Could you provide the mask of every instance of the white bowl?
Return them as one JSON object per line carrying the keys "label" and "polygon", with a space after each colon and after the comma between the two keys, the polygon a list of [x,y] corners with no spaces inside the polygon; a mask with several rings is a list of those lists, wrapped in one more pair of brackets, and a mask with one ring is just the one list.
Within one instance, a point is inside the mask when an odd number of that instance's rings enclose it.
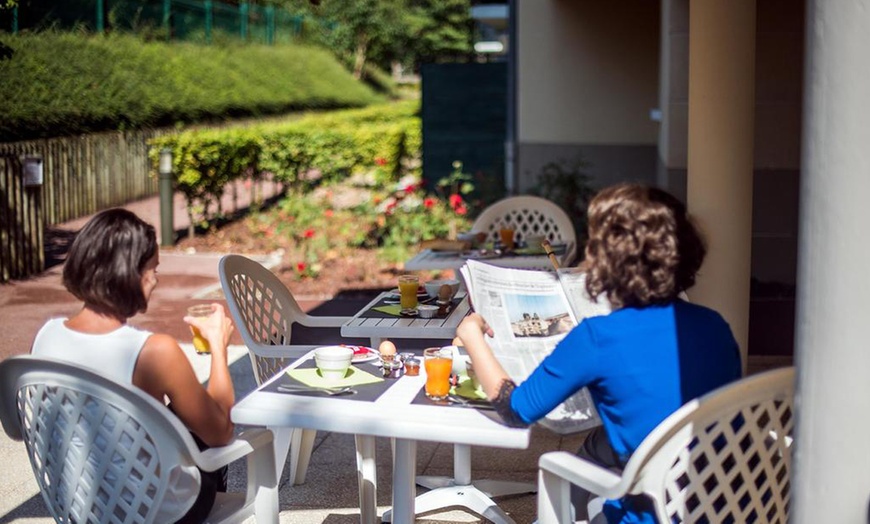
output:
{"label": "white bowl", "polygon": [[474,371],[472,362],[469,359],[466,363],[466,373],[472,383],[473,388],[477,390],[480,386],[478,379]]}
{"label": "white bowl", "polygon": [[459,289],[460,283],[457,279],[442,279],[440,280],[433,280],[425,283],[424,285],[427,293],[431,298],[438,299],[440,287],[445,284],[449,285],[451,289],[451,298],[456,295]]}
{"label": "white bowl", "polygon": [[353,355],[353,348],[342,346],[324,346],[316,349],[314,356],[316,365],[321,375],[325,379],[336,380],[344,378],[351,363]]}

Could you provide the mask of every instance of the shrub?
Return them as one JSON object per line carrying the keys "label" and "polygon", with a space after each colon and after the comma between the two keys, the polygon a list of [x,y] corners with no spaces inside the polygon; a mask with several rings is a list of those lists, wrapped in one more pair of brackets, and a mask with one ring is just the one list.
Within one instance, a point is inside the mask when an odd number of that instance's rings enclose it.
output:
{"label": "shrub", "polygon": [[220,195],[228,182],[235,179],[269,173],[279,182],[299,193],[306,193],[316,186],[342,180],[355,173],[370,171],[375,174],[375,182],[382,184],[395,183],[402,174],[418,175],[420,148],[420,123],[415,102],[402,102],[361,109],[310,115],[290,122],[261,124],[248,128],[188,131],[176,135],[159,137],[151,142],[150,156],[156,172],[159,150],[166,147],[173,151],[173,170],[176,175],[176,188],[186,194],[189,210],[193,209],[196,201],[200,201],[207,216],[210,202]]}
{"label": "shrub", "polygon": [[46,32],[37,34],[3,35],[3,44],[12,49],[12,57],[0,61],[0,142],[109,129],[121,129],[251,115],[273,114],[302,109],[327,109],[367,105],[381,99],[370,88],[355,80],[327,50],[299,45],[267,46],[241,43],[207,46],[185,43],[145,42],[133,36],[117,34],[105,36]]}

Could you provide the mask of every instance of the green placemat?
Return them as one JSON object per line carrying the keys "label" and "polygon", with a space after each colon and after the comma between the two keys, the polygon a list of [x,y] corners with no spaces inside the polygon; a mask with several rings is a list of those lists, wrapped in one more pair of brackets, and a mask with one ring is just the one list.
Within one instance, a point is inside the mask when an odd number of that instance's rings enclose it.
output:
{"label": "green placemat", "polygon": [[296,368],[288,370],[287,373],[290,377],[310,387],[339,387],[354,386],[382,382],[384,379],[361,370],[351,365],[343,379],[326,379],[321,376],[318,369],[314,368]]}

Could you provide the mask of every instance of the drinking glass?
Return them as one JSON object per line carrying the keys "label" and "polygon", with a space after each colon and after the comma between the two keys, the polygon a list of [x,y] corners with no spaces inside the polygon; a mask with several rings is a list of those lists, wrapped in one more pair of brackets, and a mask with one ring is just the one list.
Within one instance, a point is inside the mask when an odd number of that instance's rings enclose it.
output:
{"label": "drinking glass", "polygon": [[418,296],[419,280],[416,275],[403,275],[399,277],[398,285],[400,293],[401,314],[412,314],[416,313],[418,302]]}
{"label": "drinking glass", "polygon": [[514,228],[501,228],[499,231],[501,242],[505,249],[510,250],[514,248]]}
{"label": "drinking glass", "polygon": [[433,400],[443,400],[448,397],[450,386],[449,378],[452,370],[452,350],[443,348],[428,348],[424,350],[424,365],[426,373],[425,392],[428,397]]}
{"label": "drinking glass", "polygon": [[[204,337],[202,335],[199,329],[193,326],[189,326],[193,335],[193,344],[197,354],[203,355],[210,354],[210,346],[208,340]],[[209,317],[214,311],[211,305],[203,304],[192,306],[187,309],[188,316],[195,317]]]}

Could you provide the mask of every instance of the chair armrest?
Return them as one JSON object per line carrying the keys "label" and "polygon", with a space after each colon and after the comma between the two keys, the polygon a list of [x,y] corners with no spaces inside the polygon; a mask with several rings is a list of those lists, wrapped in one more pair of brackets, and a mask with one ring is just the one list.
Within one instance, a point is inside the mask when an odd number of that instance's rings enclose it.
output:
{"label": "chair armrest", "polygon": [[539,468],[553,474],[594,494],[613,499],[625,496],[625,487],[621,485],[622,477],[611,471],[567,452],[550,452],[542,455],[539,460]]}
{"label": "chair armrest", "polygon": [[214,471],[251,453],[269,443],[273,441],[273,435],[270,430],[262,428],[256,428],[247,430],[238,435],[233,441],[224,446],[206,449],[193,457],[198,467],[205,471]]}
{"label": "chair armrest", "polygon": [[296,319],[296,322],[307,327],[320,327],[329,328],[340,327],[353,317],[347,316],[343,317],[329,316],[317,316],[305,314]]}

